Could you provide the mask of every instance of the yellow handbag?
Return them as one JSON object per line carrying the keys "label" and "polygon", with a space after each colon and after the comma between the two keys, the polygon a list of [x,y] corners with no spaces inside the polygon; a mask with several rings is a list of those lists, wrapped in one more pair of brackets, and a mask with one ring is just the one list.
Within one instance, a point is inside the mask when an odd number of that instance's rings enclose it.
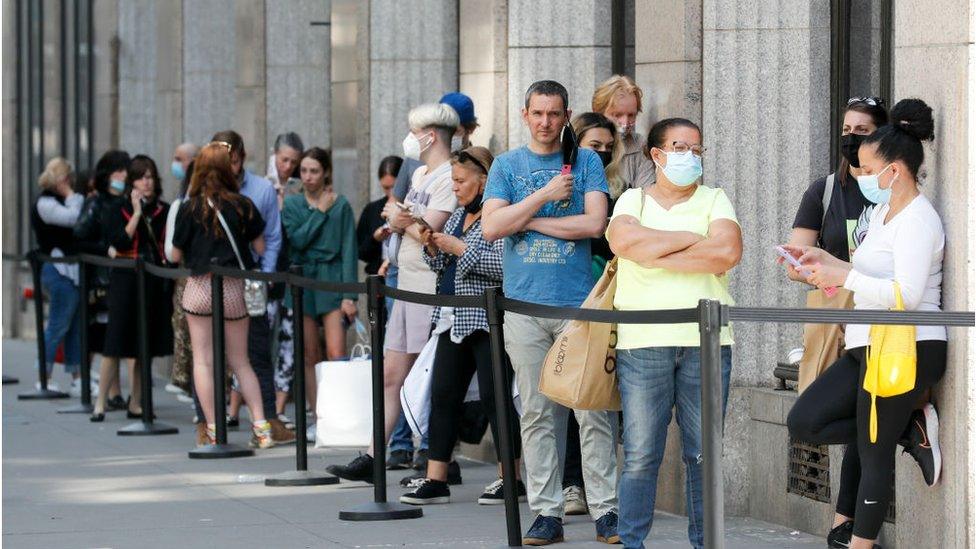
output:
{"label": "yellow handbag", "polygon": [[[869,429],[870,441],[875,444],[877,436],[877,421],[876,398],[897,396],[913,390],[916,382],[916,327],[901,325],[872,325],[870,329],[870,340],[866,353],[866,369],[863,387],[871,396],[871,405]],[[893,282],[896,302],[894,311],[905,311],[900,287],[897,282]]]}

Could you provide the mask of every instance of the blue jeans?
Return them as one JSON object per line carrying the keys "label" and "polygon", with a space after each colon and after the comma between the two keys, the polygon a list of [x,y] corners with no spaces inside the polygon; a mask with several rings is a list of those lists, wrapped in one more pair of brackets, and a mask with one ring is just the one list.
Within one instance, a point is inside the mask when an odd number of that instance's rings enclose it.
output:
{"label": "blue jeans", "polygon": [[412,436],[412,432],[405,418],[405,416],[402,411],[390,439],[389,448],[389,452],[398,451],[407,451],[413,454],[414,448]]}
{"label": "blue jeans", "polygon": [[[384,282],[385,285],[392,288],[396,288],[398,279],[398,267],[394,265],[389,265]],[[390,297],[385,297],[386,309],[386,318],[389,318],[393,305],[394,299]]]}
{"label": "blue jeans", "polygon": [[44,331],[45,343],[45,356],[48,375],[52,372],[55,355],[59,344],[64,343],[65,371],[71,374],[78,373],[80,366],[80,327],[78,309],[80,299],[79,290],[69,278],[60,274],[52,264],[46,263],[42,266],[41,277],[42,285],[49,295],[48,323]]}
{"label": "blue jeans", "polygon": [[[618,489],[620,517],[618,531],[625,548],[641,548],[651,528],[655,505],[658,471],[663,458],[668,429],[672,416],[672,408],[676,409],[677,421],[681,433],[682,455],[686,471],[686,509],[689,519],[688,536],[693,548],[703,548],[702,455],[700,350],[696,347],[659,347],[616,351],[617,372],[622,401],[624,424],[624,466]],[[723,414],[727,404],[731,366],[731,346],[722,346],[721,351]]]}

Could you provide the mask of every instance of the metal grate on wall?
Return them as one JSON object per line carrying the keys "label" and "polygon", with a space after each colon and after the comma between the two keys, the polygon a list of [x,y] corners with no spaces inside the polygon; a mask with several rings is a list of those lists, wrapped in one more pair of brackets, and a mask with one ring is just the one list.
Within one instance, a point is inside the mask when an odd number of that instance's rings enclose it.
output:
{"label": "metal grate on wall", "polygon": [[831,502],[830,477],[830,470],[828,446],[807,444],[790,439],[789,448],[789,463],[787,492],[792,493],[818,501],[827,503]]}

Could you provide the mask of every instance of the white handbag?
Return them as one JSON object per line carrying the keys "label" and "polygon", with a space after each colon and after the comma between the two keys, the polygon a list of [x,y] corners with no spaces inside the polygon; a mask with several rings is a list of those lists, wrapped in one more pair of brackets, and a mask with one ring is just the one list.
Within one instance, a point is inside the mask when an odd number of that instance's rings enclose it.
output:
{"label": "white handbag", "polygon": [[365,329],[360,322],[357,331],[360,341],[353,346],[349,360],[326,361],[318,363],[315,368],[317,381],[316,426],[315,447],[366,447],[371,443],[372,429],[372,404],[371,349],[364,335]]}
{"label": "white handbag", "polygon": [[[244,298],[247,311],[249,316],[258,317],[265,315],[267,311],[267,285],[264,281],[248,279],[244,279]],[[208,199],[208,205],[213,208],[229,241],[237,259],[241,270],[246,270],[242,257],[236,244],[236,240],[224,218],[218,209],[214,207],[213,203]]]}

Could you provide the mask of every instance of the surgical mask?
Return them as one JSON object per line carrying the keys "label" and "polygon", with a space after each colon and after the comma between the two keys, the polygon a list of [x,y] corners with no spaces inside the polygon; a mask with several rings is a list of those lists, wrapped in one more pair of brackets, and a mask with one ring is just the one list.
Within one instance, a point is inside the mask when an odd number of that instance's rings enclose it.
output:
{"label": "surgical mask", "polygon": [[877,174],[863,175],[857,176],[858,185],[863,195],[870,201],[878,205],[882,205],[889,202],[892,192],[892,188],[897,176],[892,180],[887,189],[881,189],[879,185],[879,177],[892,166],[890,164]]}
{"label": "surgical mask", "polygon": [[[419,160],[423,151],[431,145],[432,140],[428,141],[426,146],[422,145],[419,138],[412,133],[414,132],[409,132],[402,142],[404,157],[420,161]],[[424,138],[431,137],[428,133]]]}
{"label": "surgical mask", "polygon": [[695,183],[702,175],[703,171],[700,157],[696,156],[690,150],[684,153],[670,152],[665,152],[667,158],[667,162],[666,166],[662,166],[655,161],[656,165],[663,170],[664,174],[668,180],[677,186],[684,187]]}
{"label": "surgical mask", "polygon": [[120,194],[125,191],[125,182],[116,179],[110,180],[110,188]]}
{"label": "surgical mask", "polygon": [[173,161],[171,165],[171,173],[174,178],[178,181],[182,181],[185,177],[185,171],[181,162]]}
{"label": "surgical mask", "polygon": [[453,135],[451,141],[451,152],[461,151],[463,147],[463,138],[458,135]]}
{"label": "surgical mask", "polygon": [[860,168],[858,153],[859,148],[864,139],[865,136],[858,134],[849,134],[841,136],[841,153],[847,160],[852,167],[856,168]]}
{"label": "surgical mask", "polygon": [[481,211],[482,208],[483,194],[479,193],[470,203],[464,206],[466,213],[471,214],[476,214]]}
{"label": "surgical mask", "polygon": [[611,163],[612,159],[612,151],[593,151],[600,157],[603,167],[605,168]]}

